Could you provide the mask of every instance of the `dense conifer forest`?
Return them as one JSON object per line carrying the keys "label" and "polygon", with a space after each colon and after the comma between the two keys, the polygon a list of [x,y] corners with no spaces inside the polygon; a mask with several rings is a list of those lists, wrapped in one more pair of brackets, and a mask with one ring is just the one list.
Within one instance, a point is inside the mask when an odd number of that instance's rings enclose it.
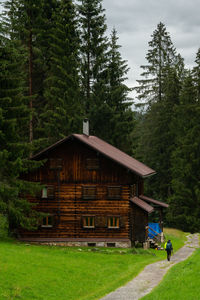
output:
{"label": "dense conifer forest", "polygon": [[[159,23],[150,38],[148,51],[146,55],[146,65],[141,66],[141,78],[138,82],[138,86],[130,88],[125,84],[129,68],[128,63],[121,55],[117,32],[114,28],[109,36],[107,32],[106,13],[102,5],[102,0],[80,0],[75,2],[70,0],[10,0],[5,2],[0,21],[0,191],[0,227],[5,218],[10,232],[14,232],[18,226],[34,229],[41,214],[36,213],[23,196],[27,193],[36,193],[39,188],[37,184],[31,184],[21,179],[19,174],[40,166],[29,159],[31,155],[72,133],[82,133],[82,120],[87,117],[90,121],[90,133],[99,137],[138,159],[157,171],[157,175],[147,179],[145,189],[151,197],[171,204],[166,217],[165,224],[187,231],[195,232],[200,230],[200,107],[200,48],[197,52],[193,70],[186,69],[183,58],[177,52],[164,23]],[[137,99],[131,99],[130,93],[133,88],[137,94]]]}

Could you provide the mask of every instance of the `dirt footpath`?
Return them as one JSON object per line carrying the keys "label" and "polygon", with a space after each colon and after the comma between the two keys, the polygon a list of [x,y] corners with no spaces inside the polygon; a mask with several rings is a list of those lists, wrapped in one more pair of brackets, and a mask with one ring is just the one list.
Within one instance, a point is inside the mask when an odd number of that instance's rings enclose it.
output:
{"label": "dirt footpath", "polygon": [[173,255],[170,262],[166,260],[157,262],[146,266],[142,272],[136,277],[131,281],[124,286],[105,296],[100,300],[136,300],[151,292],[152,289],[159,284],[163,277],[170,268],[174,265],[188,258],[193,252],[197,248],[199,248],[199,239],[198,234],[191,234],[187,236],[187,240],[184,246]]}

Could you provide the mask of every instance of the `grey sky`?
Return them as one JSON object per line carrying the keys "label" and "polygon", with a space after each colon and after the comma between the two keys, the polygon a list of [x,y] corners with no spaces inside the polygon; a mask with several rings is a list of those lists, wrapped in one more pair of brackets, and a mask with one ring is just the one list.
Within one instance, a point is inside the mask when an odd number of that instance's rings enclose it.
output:
{"label": "grey sky", "polygon": [[199,0],[192,0],[188,1],[184,0],[103,0],[103,6],[106,10],[107,23],[109,31],[114,27],[117,29],[119,39],[118,42],[122,46],[121,51],[123,59],[126,59],[130,68],[128,84],[130,87],[136,84],[135,80],[139,78],[141,72],[140,65],[146,64],[145,56],[148,50],[148,43],[151,39],[151,35],[156,28],[158,23],[160,22],[164,23],[171,37],[172,41],[178,52],[184,58],[186,66],[190,68],[194,66],[194,61],[199,47],[200,49],[200,33]]}
{"label": "grey sky", "polygon": [[151,35],[156,28],[159,22],[163,22],[166,26],[167,30],[170,34],[173,43],[177,50],[177,52],[181,54],[185,61],[186,66],[191,69],[194,65],[194,62],[198,48],[200,48],[200,25],[199,8],[200,0],[117,0],[103,0],[103,8],[107,9],[105,10],[109,33],[114,26],[117,31],[119,39],[119,43],[122,47],[121,49],[122,57],[128,61],[128,65],[130,69],[128,76],[129,78],[127,84],[131,87],[136,86],[136,79],[139,79],[141,71],[140,66],[141,65],[146,63],[145,57],[148,50],[148,43],[151,39]]}

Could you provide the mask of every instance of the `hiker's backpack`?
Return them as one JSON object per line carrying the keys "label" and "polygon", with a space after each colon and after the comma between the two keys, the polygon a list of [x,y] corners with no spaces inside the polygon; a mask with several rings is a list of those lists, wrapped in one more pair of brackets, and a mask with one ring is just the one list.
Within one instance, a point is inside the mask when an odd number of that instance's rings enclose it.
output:
{"label": "hiker's backpack", "polygon": [[171,242],[167,242],[166,249],[167,250],[171,250],[172,248]]}

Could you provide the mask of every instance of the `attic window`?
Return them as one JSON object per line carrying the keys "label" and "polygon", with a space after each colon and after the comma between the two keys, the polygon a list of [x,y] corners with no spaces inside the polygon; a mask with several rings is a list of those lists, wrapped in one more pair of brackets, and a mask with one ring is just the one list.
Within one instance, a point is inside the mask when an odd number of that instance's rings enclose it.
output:
{"label": "attic window", "polygon": [[91,170],[98,170],[99,168],[99,159],[97,158],[87,158],[86,161],[86,169]]}
{"label": "attic window", "polygon": [[95,217],[93,216],[83,216],[83,227],[86,228],[94,228],[95,226]]}
{"label": "attic window", "polygon": [[43,188],[42,191],[42,197],[41,195],[42,199],[47,199],[47,198],[51,199],[54,198],[54,186],[47,186]]}
{"label": "attic window", "polygon": [[119,186],[109,186],[107,189],[107,193],[108,199],[120,199],[121,197],[121,187]]}
{"label": "attic window", "polygon": [[50,170],[61,170],[62,168],[62,164],[63,160],[60,158],[52,158],[54,159],[50,159]]}
{"label": "attic window", "polygon": [[96,186],[83,186],[83,199],[95,199],[96,197]]}
{"label": "attic window", "polygon": [[112,217],[108,217],[108,228],[114,228],[115,229],[120,227],[119,224],[120,218],[115,216],[110,216]]}
{"label": "attic window", "polygon": [[44,217],[42,221],[42,225],[40,226],[45,227],[53,227],[53,217],[51,216],[47,216],[45,217]]}

